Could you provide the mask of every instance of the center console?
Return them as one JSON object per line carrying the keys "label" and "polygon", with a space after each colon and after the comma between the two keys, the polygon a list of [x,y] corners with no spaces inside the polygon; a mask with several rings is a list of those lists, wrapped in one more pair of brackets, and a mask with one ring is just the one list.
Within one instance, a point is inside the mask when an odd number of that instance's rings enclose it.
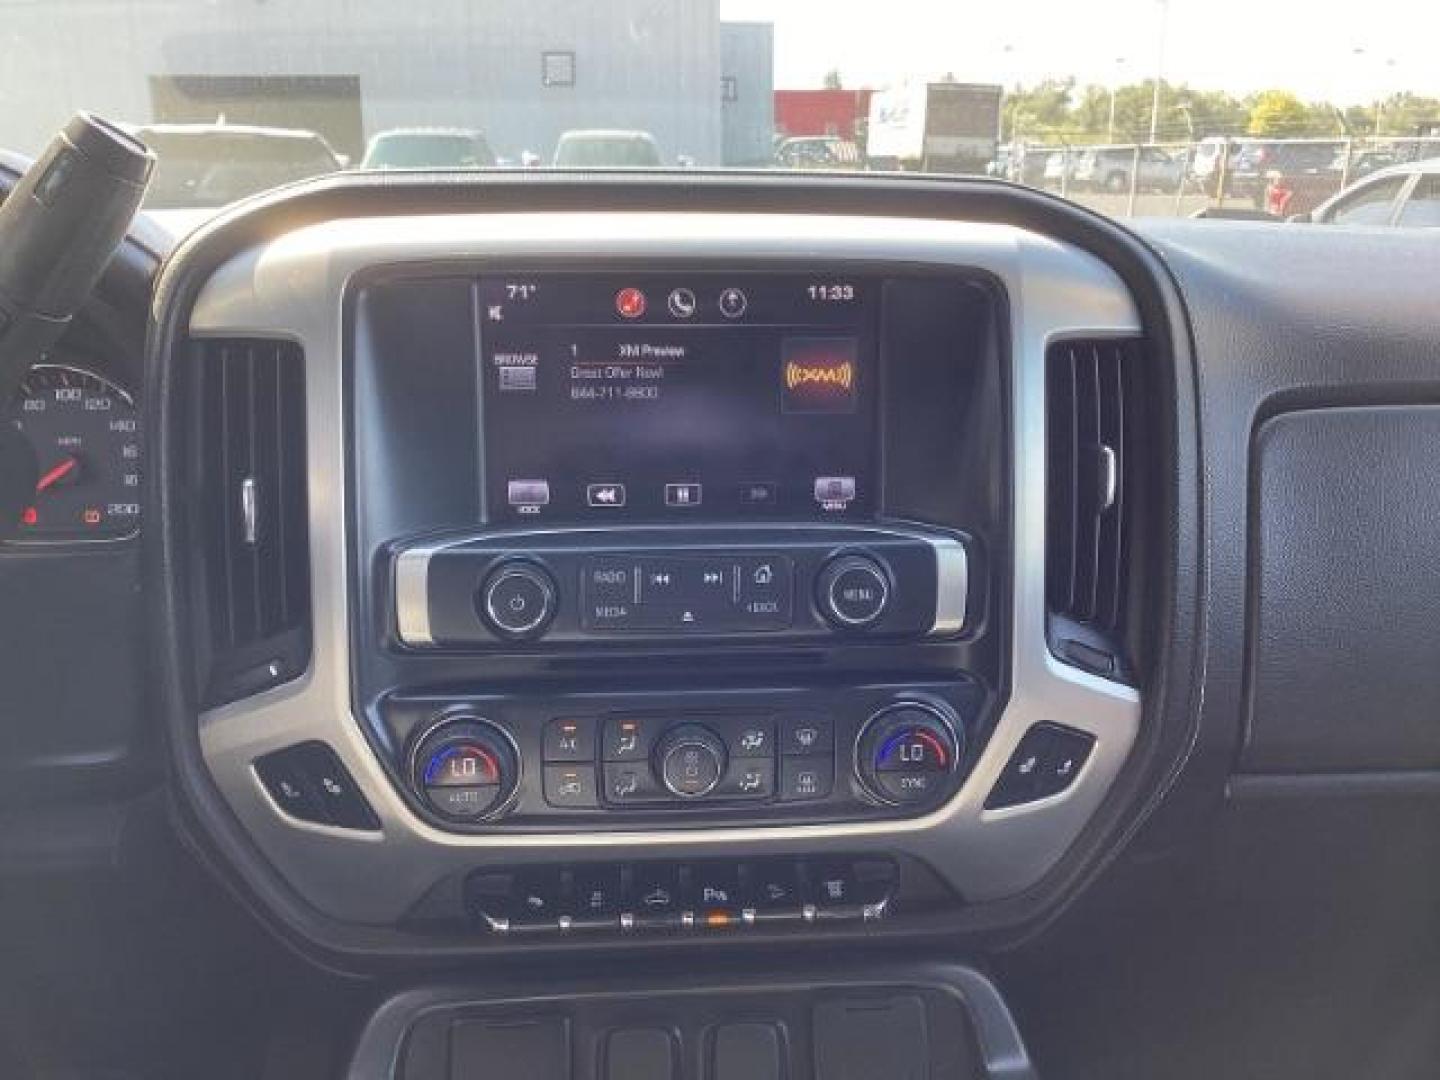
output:
{"label": "center console", "polygon": [[[460,951],[887,933],[973,917],[1036,886],[1063,858],[1108,792],[1138,732],[1139,696],[1092,617],[1065,614],[1047,585],[1047,412],[1057,347],[1078,366],[1071,400],[1099,410],[1096,453],[1086,445],[1069,490],[1119,497],[1122,442],[1089,379],[1139,328],[1130,293],[1097,258],[1011,226],[825,215],[528,212],[325,220],[240,249],[219,264],[194,299],[175,393],[189,402],[191,648],[203,763],[242,834],[292,892],[330,924]],[[298,388],[303,415],[267,407],[279,387]],[[1100,595],[1108,570],[1076,587]]]}

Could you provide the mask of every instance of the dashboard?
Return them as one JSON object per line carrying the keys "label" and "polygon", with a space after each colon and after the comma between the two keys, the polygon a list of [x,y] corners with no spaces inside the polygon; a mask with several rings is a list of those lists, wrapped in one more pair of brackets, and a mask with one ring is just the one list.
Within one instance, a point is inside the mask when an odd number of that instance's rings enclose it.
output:
{"label": "dashboard", "polygon": [[[183,829],[260,915],[332,961],[859,940],[1024,939],[1066,908],[1142,826],[1183,837],[1238,771],[1248,793],[1293,770],[1387,768],[1414,758],[1418,727],[1399,718],[1375,728],[1363,752],[1301,734],[1284,619],[1248,588],[1246,544],[1208,555],[1207,532],[1261,530],[1254,571],[1278,589],[1334,563],[1243,508],[1249,469],[1300,478],[1307,415],[1341,402],[1348,422],[1396,422],[1413,404],[1402,389],[1319,390],[1297,357],[1293,384],[1244,388],[1237,368],[1212,362],[1199,381],[1190,349],[1233,334],[1214,300],[1239,286],[1207,265],[1209,246],[1255,242],[1242,226],[1154,226],[1146,243],[1034,193],[889,181],[709,179],[702,211],[681,183],[540,179],[476,179],[474,188],[404,180],[381,192],[356,179],[322,181],[222,217],[178,244],[158,282],[144,365],[135,332],[77,333],[38,367],[11,411],[43,453],[35,519],[7,543],[0,569],[45,567],[125,597],[112,618],[93,618],[116,702],[105,754],[38,729],[29,766],[155,766],[162,751],[141,737],[140,700],[163,720]],[[1258,659],[1210,622],[1214,605],[1272,635]],[[1233,455],[1202,514],[1199,422],[1208,414],[1215,460]],[[1270,232],[1255,258],[1281,260],[1322,237]],[[158,680],[142,691],[134,635],[142,604]],[[12,691],[23,708],[58,694],[58,665]],[[1331,717],[1328,700],[1305,697],[1308,716]],[[1251,401],[1242,418],[1216,395]]]}
{"label": "dashboard", "polygon": [[[180,637],[170,642],[188,702],[193,775],[273,877],[337,938],[385,927],[394,946],[477,950],[708,941],[890,933],[977,921],[1032,894],[1076,848],[1141,742],[1150,652],[1140,642],[1159,612],[1126,596],[1155,554],[1156,532],[1142,514],[1166,495],[1130,441],[1159,438],[1164,425],[1133,403],[1159,386],[1132,290],[1096,255],[1010,223],[911,220],[854,213],[681,213],[653,210],[335,216],[226,252],[185,295],[155,406],[171,526],[165,547]],[[1045,528],[1064,489],[1075,528]]]}
{"label": "dashboard", "polygon": [[[97,296],[8,407],[42,460],[33,516],[0,545],[3,866],[82,864],[161,866],[132,806],[158,813],[253,919],[329,970],[427,979],[439,970],[499,973],[504,993],[607,993],[617,957],[634,966],[641,1009],[668,964],[728,995],[722,966],[796,996],[775,1015],[809,1017],[814,984],[915,985],[916,959],[982,957],[1040,1054],[1063,1064],[1088,1037],[1127,1045],[1154,1030],[1151,1073],[1168,1074],[1177,991],[1295,1001],[1287,974],[1315,971],[1330,986],[1389,978],[1432,922],[1436,742],[1435,347],[1422,302],[1440,255],[1424,237],[1216,222],[1141,223],[1133,233],[1042,194],[990,182],[690,175],[339,178],[263,197],[166,244],[127,242]],[[1192,1038],[1196,1074],[1223,1072],[1230,1046],[1203,1025]],[[206,891],[193,929],[210,937],[225,901]],[[459,999],[434,987],[410,1002],[418,1013]]]}

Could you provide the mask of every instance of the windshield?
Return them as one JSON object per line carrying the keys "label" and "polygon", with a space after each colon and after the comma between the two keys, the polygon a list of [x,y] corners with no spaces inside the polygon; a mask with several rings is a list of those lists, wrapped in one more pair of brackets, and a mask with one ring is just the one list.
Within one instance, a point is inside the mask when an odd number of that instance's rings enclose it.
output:
{"label": "windshield", "polygon": [[[413,0],[401,5],[318,0],[5,0],[0,25],[0,148],[34,155],[73,111],[85,108],[132,127],[160,156],[150,208],[215,207],[298,179],[348,169],[562,168],[773,169],[980,176],[1042,188],[1114,216],[1250,217],[1277,221],[1309,214],[1381,169],[1408,170],[1402,196],[1440,155],[1440,69],[1433,61],[1440,6],[1415,0],[1374,0],[1364,8],[1297,10],[1228,0],[1122,0],[1104,8],[1058,0],[1021,0],[992,8],[919,0],[518,0]],[[1396,212],[1397,222],[1428,221],[1430,214]]]}

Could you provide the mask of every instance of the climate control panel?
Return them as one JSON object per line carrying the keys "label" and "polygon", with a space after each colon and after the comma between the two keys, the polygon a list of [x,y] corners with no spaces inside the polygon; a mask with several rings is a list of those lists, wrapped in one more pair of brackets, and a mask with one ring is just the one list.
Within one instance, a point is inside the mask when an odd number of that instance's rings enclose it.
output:
{"label": "climate control panel", "polygon": [[847,640],[911,640],[959,635],[970,623],[969,569],[966,544],[960,536],[913,528],[791,526],[744,530],[722,526],[695,529],[639,528],[616,533],[585,529],[498,533],[401,545],[393,555],[394,628],[399,645],[412,649],[478,649],[525,645],[572,646],[662,640],[669,644],[712,639],[830,643]]}
{"label": "climate control panel", "polygon": [[701,814],[703,823],[864,819],[924,812],[954,794],[968,769],[984,727],[985,695],[980,685],[965,679],[949,683],[834,690],[781,689],[671,695],[578,695],[550,701],[494,697],[458,701],[430,698],[395,698],[384,709],[392,731],[409,748],[404,779],[420,807],[441,824],[461,829],[528,828],[561,818],[566,829],[630,820],[650,825],[671,817],[680,825]]}

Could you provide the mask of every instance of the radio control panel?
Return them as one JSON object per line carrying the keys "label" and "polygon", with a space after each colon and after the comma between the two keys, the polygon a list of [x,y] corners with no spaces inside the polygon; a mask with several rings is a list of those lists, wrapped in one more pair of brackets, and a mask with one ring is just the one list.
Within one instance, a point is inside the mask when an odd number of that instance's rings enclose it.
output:
{"label": "radio control panel", "polygon": [[846,639],[918,639],[958,635],[968,625],[969,575],[966,544],[958,535],[918,529],[858,526],[788,528],[630,529],[619,531],[581,529],[499,533],[416,542],[398,548],[393,559],[395,630],[399,643],[407,648],[450,649],[622,642],[635,640],[742,639],[834,642]]}

